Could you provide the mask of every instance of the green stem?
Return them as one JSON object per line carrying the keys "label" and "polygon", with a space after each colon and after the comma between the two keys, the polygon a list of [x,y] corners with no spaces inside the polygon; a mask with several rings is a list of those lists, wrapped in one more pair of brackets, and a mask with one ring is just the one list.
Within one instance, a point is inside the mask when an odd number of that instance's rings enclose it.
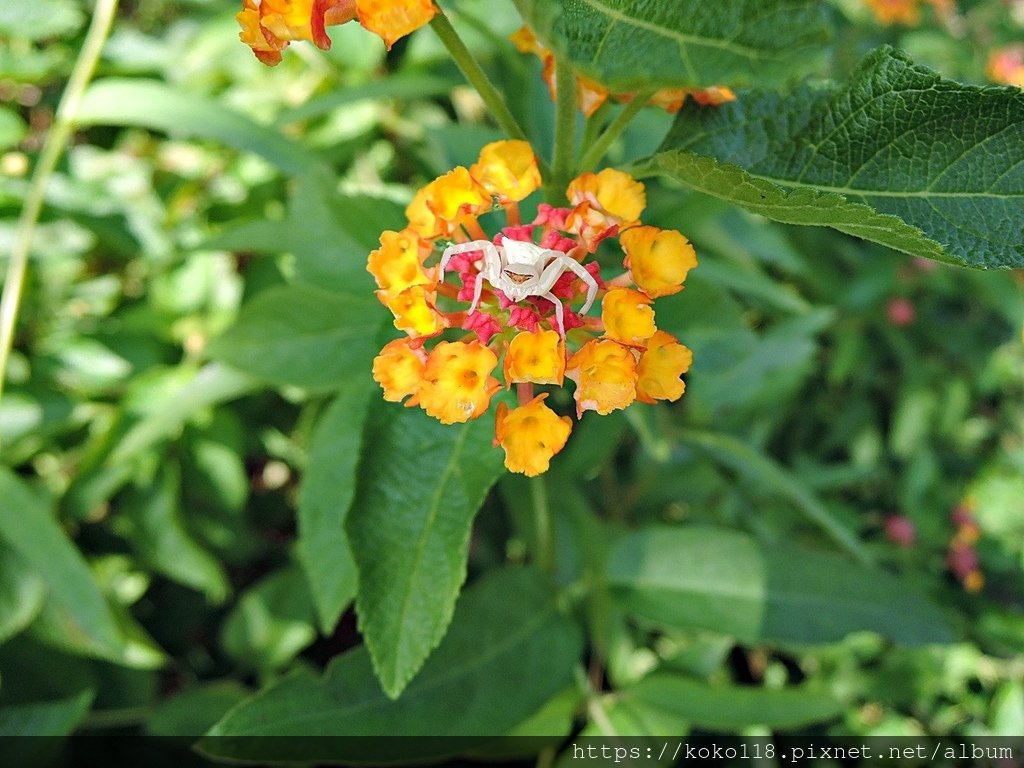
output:
{"label": "green stem", "polygon": [[431,20],[430,24],[467,80],[477,91],[499,126],[512,138],[526,140],[526,135],[512,114],[502,96],[495,87],[456,31],[444,12],[438,12]]}
{"label": "green stem", "polygon": [[552,162],[553,174],[548,192],[549,201],[553,203],[564,203],[564,193],[572,174],[573,161],[575,156],[576,125],[577,121],[576,90],[577,82],[575,72],[569,63],[558,56],[555,61],[556,105],[554,153]]}
{"label": "green stem", "polygon": [[543,476],[536,476],[529,479],[531,497],[534,513],[536,549],[535,555],[537,564],[549,573],[553,573],[555,568],[551,515],[545,482]]}
{"label": "green stem", "polygon": [[[602,127],[606,125],[606,119],[609,109],[608,101],[604,101],[585,121],[584,130],[580,143],[580,154],[584,155],[598,137]],[[578,163],[578,170],[590,170],[579,164]]]}
{"label": "green stem", "polygon": [[581,160],[580,167],[584,170],[593,170],[613,143],[647,103],[657,90],[649,89],[638,93],[634,97],[619,113],[600,136],[596,139],[586,152]]}
{"label": "green stem", "polygon": [[73,124],[82,96],[95,69],[116,13],[118,0],[97,0],[89,29],[55,114],[54,121],[45,140],[31,180],[21,212],[0,301],[0,396],[3,391],[27,271],[31,242],[43,206],[47,185],[72,134]]}

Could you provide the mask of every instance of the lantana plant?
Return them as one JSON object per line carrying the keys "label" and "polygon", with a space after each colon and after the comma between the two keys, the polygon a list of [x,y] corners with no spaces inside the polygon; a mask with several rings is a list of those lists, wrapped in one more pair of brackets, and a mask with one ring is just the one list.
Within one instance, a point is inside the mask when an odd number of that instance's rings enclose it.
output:
{"label": "lantana plant", "polygon": [[[505,137],[485,143],[475,161],[447,169],[409,194],[402,225],[383,232],[365,262],[391,326],[369,368],[387,403],[369,420],[368,434],[392,451],[425,452],[372,470],[344,522],[359,580],[356,608],[375,672],[389,696],[399,696],[445,633],[463,577],[470,522],[494,476],[475,421],[491,419],[486,441],[504,452],[504,468],[530,477],[532,557],[552,574],[557,572],[546,480],[586,425],[628,408],[643,440],[646,407],[674,408],[677,423],[685,423],[685,376],[698,357],[660,321],[658,301],[681,292],[698,258],[687,234],[647,216],[652,184],[666,200],[684,187],[781,223],[823,226],[919,257],[973,267],[1020,267],[1023,179],[1019,155],[1024,136],[1024,96],[1017,90],[960,85],[916,64],[903,51],[878,47],[839,82],[821,79],[829,21],[821,3],[810,0],[650,3],[633,1],[513,0],[523,22],[504,44],[522,55],[520,70],[546,89],[553,104],[551,130],[539,127],[545,116],[523,115],[489,77],[441,6],[427,0],[244,0],[241,38],[263,62],[275,65],[293,40],[329,48],[328,26],[356,20],[388,46],[428,24],[479,97],[480,104]],[[609,567],[631,610],[655,622],[679,620],[673,604],[646,593],[685,567],[679,551],[703,558],[704,547],[746,558],[717,535],[676,531],[632,537],[615,546]],[[865,0],[845,10],[881,25],[960,24],[955,5],[947,0]],[[854,537],[804,494],[792,496],[833,541],[865,564],[870,558]],[[437,563],[455,563],[427,581],[394,548],[410,536]],[[972,547],[959,540],[950,568],[970,590],[984,585]],[[696,432],[692,444],[746,467],[745,447]],[[623,139],[647,107],[660,136],[640,151]],[[902,547],[914,546],[916,529],[908,519],[892,513],[883,533]],[[422,599],[425,628],[405,626],[405,609]],[[990,76],[1014,83],[1011,56],[993,62]],[[245,709],[222,723],[223,733],[244,732]],[[855,593],[862,578],[831,564]],[[900,631],[881,616],[867,623],[884,632]],[[439,444],[452,451],[423,464]],[[601,645],[592,684],[601,685]],[[913,306],[892,324],[914,322]],[[817,582],[809,570],[790,584]],[[422,410],[442,426],[399,407]],[[644,449],[669,460],[656,444]],[[779,628],[783,638],[808,640]],[[785,564],[800,570],[801,557]]]}
{"label": "lantana plant", "polygon": [[[725,729],[737,735],[925,733],[976,737],[1020,724],[1022,376],[1020,273],[1024,265],[1024,1],[1013,0],[237,0],[233,3],[146,1],[119,15],[116,0],[96,0],[88,28],[72,0],[2,0],[0,71],[1,208],[19,207],[0,305],[0,569],[0,731],[124,727],[197,738],[208,755],[258,763],[432,762],[491,743],[422,738],[371,743],[309,736],[535,736],[538,766],[572,762],[571,738],[653,736],[650,766],[666,739]],[[59,106],[51,83],[75,59]]]}

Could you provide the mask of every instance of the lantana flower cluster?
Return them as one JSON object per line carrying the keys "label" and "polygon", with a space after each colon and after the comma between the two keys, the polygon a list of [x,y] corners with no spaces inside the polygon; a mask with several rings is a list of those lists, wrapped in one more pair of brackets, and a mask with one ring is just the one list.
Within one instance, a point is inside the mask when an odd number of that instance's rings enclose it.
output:
{"label": "lantana flower cluster", "polygon": [[346,23],[355,19],[365,28],[381,37],[389,49],[399,39],[429,22],[438,11],[433,0],[243,0],[243,9],[235,16],[242,29],[239,38],[251,48],[258,59],[269,66],[274,66],[282,60],[281,51],[293,41],[306,40],[325,50],[331,49],[331,42],[325,27]]}
{"label": "lantana flower cluster", "polygon": [[1017,44],[993,50],[989,54],[986,69],[986,75],[992,82],[1024,88],[1024,44]]}
{"label": "lantana flower cluster", "polygon": [[[660,107],[671,113],[678,112],[689,97],[702,106],[717,106],[736,99],[735,94],[728,88],[721,85],[703,89],[665,88],[657,91],[649,100],[650,105]],[[557,89],[554,54],[541,43],[529,28],[524,26],[511,36],[511,41],[521,53],[533,53],[541,59],[543,66],[543,77],[553,101],[556,97]],[[633,94],[613,94],[599,82],[581,75],[576,75],[576,90],[577,106],[585,117],[590,117],[611,97],[619,101],[631,101]]]}
{"label": "lantana flower cluster", "polygon": [[[368,270],[376,279],[378,299],[394,314],[394,326],[407,334],[387,344],[374,361],[373,373],[387,400],[421,408],[446,425],[482,417],[497,392],[516,386],[519,406],[497,405],[494,443],[504,449],[507,469],[533,476],[544,472],[571,435],[572,418],[555,413],[545,402],[548,393],[534,393],[534,386],[573,383],[577,419],[587,410],[604,415],[635,402],[675,401],[685,392],[682,377],[693,359],[690,350],[656,325],[654,300],[681,291],[687,272],[697,264],[693,247],[682,234],[640,223],[646,203],[644,185],[614,168],[578,176],[566,189],[567,207],[540,204],[532,221],[522,222],[519,204],[542,185],[536,158],[528,142],[512,140],[488,144],[472,167],[458,167],[420,189],[406,210],[408,225],[401,231],[385,231],[368,260]],[[624,271],[606,279],[594,257],[601,243],[618,238]],[[533,276],[514,272],[524,253],[537,260]],[[516,301],[507,295],[517,286],[536,284],[536,292]],[[591,294],[600,301],[600,317],[579,312]],[[482,224],[503,215],[504,225],[489,237]],[[542,268],[549,278],[537,281]]]}
{"label": "lantana flower cluster", "polygon": [[[864,0],[878,23],[886,25],[898,24],[908,26],[917,26],[921,20],[921,0]],[[932,7],[937,17],[942,20],[948,21],[955,11],[954,3],[950,0],[926,0]]]}

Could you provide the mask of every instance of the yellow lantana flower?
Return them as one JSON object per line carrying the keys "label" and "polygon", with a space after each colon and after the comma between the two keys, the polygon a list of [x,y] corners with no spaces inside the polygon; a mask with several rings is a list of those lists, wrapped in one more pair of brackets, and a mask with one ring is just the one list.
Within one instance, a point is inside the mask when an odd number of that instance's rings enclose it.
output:
{"label": "yellow lantana flower", "polygon": [[499,403],[496,414],[495,427],[495,443],[505,450],[505,465],[510,471],[522,473],[528,476],[535,476],[548,470],[551,458],[563,448],[571,431],[571,419],[567,416],[559,416],[544,404],[547,393],[536,396],[526,404],[510,410],[505,403]]}
{"label": "yellow lantana flower", "polygon": [[502,201],[520,202],[541,186],[541,178],[535,155],[528,142],[519,140],[504,140],[488,144],[480,152],[479,161],[470,168],[469,174],[479,182],[486,192]]}
{"label": "yellow lantana flower", "polygon": [[519,332],[510,343],[504,359],[504,375],[507,385],[530,382],[540,384],[562,384],[566,362],[566,354],[564,342],[555,330],[537,329],[531,332]]}
{"label": "yellow lantana flower", "polygon": [[359,22],[365,28],[381,37],[389,50],[397,40],[428,23],[438,11],[432,0],[356,0]]}
{"label": "yellow lantana flower", "polygon": [[643,345],[656,331],[654,312],[650,305],[653,300],[641,292],[626,288],[615,288],[606,294],[602,303],[602,320],[604,324],[606,337],[627,345]]}
{"label": "yellow lantana flower", "polygon": [[431,252],[430,244],[422,242],[412,230],[405,230],[401,232],[385,231],[380,238],[381,247],[371,252],[368,260],[367,269],[374,277],[379,288],[389,296],[393,296],[414,285],[428,285],[434,282],[423,268],[424,260]]}
{"label": "yellow lantana flower", "polygon": [[406,397],[417,394],[425,371],[427,355],[421,347],[414,347],[415,341],[404,337],[388,343],[375,358],[372,371],[374,380],[379,383],[384,391],[384,399],[391,402],[400,402]]}
{"label": "yellow lantana flower", "polygon": [[675,294],[682,290],[682,286],[689,270],[697,266],[697,258],[693,247],[683,235],[673,230],[664,230],[650,226],[638,226],[623,232],[619,239],[626,256],[624,264],[629,269],[635,284],[648,295],[654,298]]}
{"label": "yellow lantana flower", "polygon": [[427,413],[445,424],[460,423],[476,418],[487,410],[492,396],[500,387],[498,380],[490,375],[497,365],[498,359],[493,351],[476,341],[467,343],[440,341],[429,354],[416,401]]}
{"label": "yellow lantana flower", "polygon": [[687,371],[692,363],[692,351],[666,331],[657,331],[650,339],[637,365],[637,399],[650,404],[658,400],[676,401],[685,392],[685,384],[679,377]]}
{"label": "yellow lantana flower", "polygon": [[646,206],[646,195],[644,185],[628,174],[612,168],[607,168],[597,173],[583,173],[569,184],[567,191],[568,198],[574,206],[585,202],[597,208],[608,217],[624,228],[635,224]]}
{"label": "yellow lantana flower", "polygon": [[595,340],[588,341],[568,362],[566,368],[566,375],[576,383],[575,397],[578,417],[585,411],[594,410],[603,416],[614,410],[624,408],[634,401],[636,394],[636,359],[629,349],[612,340]]}
{"label": "yellow lantana flower", "polygon": [[459,166],[420,189],[406,209],[406,215],[409,221],[409,228],[425,239],[451,236],[459,227],[492,207],[492,198],[482,186],[465,167]]}
{"label": "yellow lantana flower", "polygon": [[415,285],[393,295],[386,291],[377,291],[376,295],[395,316],[394,325],[397,329],[405,331],[411,336],[432,336],[441,332],[445,326],[444,318],[437,312],[425,286]]}

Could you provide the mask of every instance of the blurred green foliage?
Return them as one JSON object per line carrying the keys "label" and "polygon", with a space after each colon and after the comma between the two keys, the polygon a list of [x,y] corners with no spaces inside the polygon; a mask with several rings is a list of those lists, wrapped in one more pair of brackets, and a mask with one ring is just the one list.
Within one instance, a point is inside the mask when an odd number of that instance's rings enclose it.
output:
{"label": "blurred green foliage", "polygon": [[[684,291],[659,303],[659,324],[695,351],[682,401],[583,420],[543,481],[504,476],[486,424],[447,428],[381,400],[368,372],[391,321],[374,300],[364,260],[383,229],[399,227],[414,189],[501,138],[436,37],[425,28],[389,51],[354,23],[332,28],[332,51],[295,44],[275,70],[263,67],[237,39],[233,8],[210,0],[140,0],[123,7],[79,116],[76,137],[47,190],[0,414],[0,733],[66,734],[118,725],[177,736],[269,732],[685,735],[686,731],[821,730],[838,734],[1024,734],[1024,338],[1020,272],[978,272],[896,253],[830,230],[773,223],[667,180],[649,180],[646,222],[685,232],[701,258]],[[75,0],[18,0],[0,10],[0,254],[9,251],[31,168],[82,40],[89,9]],[[830,4],[829,70],[839,80],[876,44],[893,43],[952,79],[983,83],[986,50],[1022,35],[1021,7],[993,0],[962,2],[948,19],[927,8],[919,27],[879,27],[857,0]],[[542,155],[551,155],[553,110],[536,61],[518,54],[506,38],[522,23],[511,1],[455,0],[443,4]],[[646,109],[611,149],[609,163],[628,164],[657,150],[673,118]],[[552,510],[556,586],[531,568],[541,504]],[[565,413],[573,404],[561,391],[548,402]],[[411,601],[411,618],[390,608],[396,599]],[[306,718],[277,725],[298,707]]]}

